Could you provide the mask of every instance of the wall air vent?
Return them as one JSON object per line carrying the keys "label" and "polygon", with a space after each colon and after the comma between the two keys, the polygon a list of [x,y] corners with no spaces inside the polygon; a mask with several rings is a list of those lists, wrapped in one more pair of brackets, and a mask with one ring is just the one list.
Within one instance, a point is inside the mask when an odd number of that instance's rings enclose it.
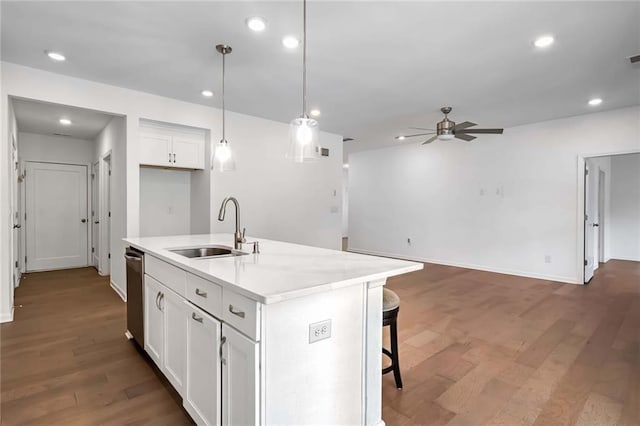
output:
{"label": "wall air vent", "polygon": [[54,133],[51,135],[58,136],[66,137],[70,137],[72,136],[68,134]]}
{"label": "wall air vent", "polygon": [[349,142],[355,140],[352,138],[348,137],[344,137],[343,140],[343,142]]}

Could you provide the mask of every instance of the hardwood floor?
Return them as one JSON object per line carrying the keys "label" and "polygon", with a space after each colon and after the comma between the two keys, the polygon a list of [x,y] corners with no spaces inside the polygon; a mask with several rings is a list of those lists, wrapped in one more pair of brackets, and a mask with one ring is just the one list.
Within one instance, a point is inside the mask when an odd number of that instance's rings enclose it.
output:
{"label": "hardwood floor", "polygon": [[[463,425],[561,425],[640,425],[640,263],[611,261],[599,269],[589,286],[578,286],[428,264],[422,271],[390,279],[388,285],[402,297],[399,319],[400,358],[404,384],[402,392],[394,388],[392,375],[383,375],[383,417],[388,425],[442,424]],[[15,322],[1,325],[1,424],[45,424],[49,425],[132,424],[178,425],[191,423],[174,392],[155,369],[123,335],[125,328],[125,306],[103,278],[90,268],[28,275],[16,293]]]}
{"label": "hardwood floor", "polygon": [[0,413],[3,425],[36,424],[48,425],[137,424],[172,425],[193,424],[177,401],[178,397],[155,369],[124,336],[126,320],[126,305],[110,287],[107,278],[99,277],[93,268],[28,274],[16,292],[15,322],[1,325],[1,402]]}
{"label": "hardwood floor", "polygon": [[383,418],[388,425],[440,424],[461,425],[640,425],[640,263],[612,260],[598,269],[592,282],[584,287],[436,265],[426,265],[423,271],[391,279],[387,284],[402,297],[399,321],[400,361],[404,383],[403,391],[396,390],[391,375],[383,376]]}

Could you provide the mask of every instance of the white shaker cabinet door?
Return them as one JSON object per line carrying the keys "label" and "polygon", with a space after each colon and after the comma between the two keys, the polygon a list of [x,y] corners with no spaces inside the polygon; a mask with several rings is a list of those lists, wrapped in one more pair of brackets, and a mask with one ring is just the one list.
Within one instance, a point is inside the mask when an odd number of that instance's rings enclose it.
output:
{"label": "white shaker cabinet door", "polygon": [[170,135],[148,133],[141,133],[139,143],[140,150],[139,153],[139,163],[144,165],[167,166],[173,166],[173,159],[171,145],[172,139]]}
{"label": "white shaker cabinet door", "polygon": [[166,288],[163,292],[164,296],[161,305],[164,315],[164,337],[163,372],[179,394],[183,395],[186,366],[186,347],[188,319],[187,307],[183,298]]}
{"label": "white shaker cabinet door", "polygon": [[198,425],[220,425],[221,421],[220,405],[221,401],[220,392],[221,387],[220,366],[221,323],[213,317],[207,314],[190,303],[185,302],[188,315],[187,338],[187,365],[186,388],[183,394],[183,405],[187,411]]}
{"label": "white shaker cabinet door", "polygon": [[224,323],[222,329],[223,340],[222,349],[222,412],[224,425],[254,425],[259,423],[259,344],[251,340]]}
{"label": "white shaker cabinet door", "polygon": [[174,164],[172,166],[191,169],[204,169],[205,159],[204,139],[200,138],[194,138],[175,136],[172,139],[172,157]]}
{"label": "white shaker cabinet door", "polygon": [[162,357],[164,342],[164,319],[161,307],[162,287],[158,282],[146,274],[144,280],[145,286],[144,301],[144,342],[145,350],[158,367],[162,369]]}

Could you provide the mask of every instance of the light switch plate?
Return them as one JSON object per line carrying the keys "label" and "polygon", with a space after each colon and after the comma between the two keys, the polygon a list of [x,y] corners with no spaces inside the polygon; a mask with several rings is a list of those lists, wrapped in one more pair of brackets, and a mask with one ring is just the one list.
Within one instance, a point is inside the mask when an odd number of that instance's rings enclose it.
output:
{"label": "light switch plate", "polygon": [[321,340],[327,339],[331,337],[331,320],[329,319],[320,322],[314,323],[309,325],[309,344],[314,343]]}

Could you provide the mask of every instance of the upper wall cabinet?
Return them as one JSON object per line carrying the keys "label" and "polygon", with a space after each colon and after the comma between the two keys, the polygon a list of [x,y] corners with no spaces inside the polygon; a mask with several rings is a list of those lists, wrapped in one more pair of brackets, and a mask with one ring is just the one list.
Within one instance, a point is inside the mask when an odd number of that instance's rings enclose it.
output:
{"label": "upper wall cabinet", "polygon": [[139,165],[192,169],[205,169],[205,144],[206,134],[204,130],[167,125],[141,120],[140,124],[139,155]]}

